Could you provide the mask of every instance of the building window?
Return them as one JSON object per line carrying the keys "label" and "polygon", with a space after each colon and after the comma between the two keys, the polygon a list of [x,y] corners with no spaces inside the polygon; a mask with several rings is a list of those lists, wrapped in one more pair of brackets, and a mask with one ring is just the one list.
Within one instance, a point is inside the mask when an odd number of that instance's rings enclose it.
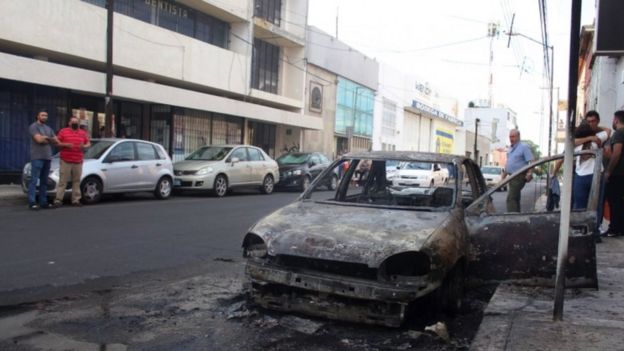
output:
{"label": "building window", "polygon": [[382,130],[382,136],[387,137],[395,137],[396,121],[396,104],[389,100],[385,99],[383,101]]}
{"label": "building window", "polygon": [[264,19],[276,25],[280,26],[281,16],[281,0],[255,0],[254,5],[254,16]]}
{"label": "building window", "polygon": [[318,83],[314,82],[310,82],[310,96],[309,107],[310,111],[317,112],[322,112],[323,94],[322,85]]}
{"label": "building window", "polygon": [[276,46],[259,39],[254,39],[254,45],[252,59],[252,88],[272,93],[277,95],[278,89],[278,82],[279,76],[278,72],[279,68],[279,62],[280,48]]}
{"label": "building window", "polygon": [[368,137],[372,137],[373,121],[374,97],[373,91],[349,80],[339,77],[338,82],[335,133],[347,135],[347,130],[352,130],[354,135]]}
{"label": "building window", "polygon": [[[175,1],[159,0],[115,0],[114,8],[115,12],[164,28],[171,30],[176,32],[227,49],[229,32],[229,24],[214,17],[202,13],[180,4]],[[106,6],[106,0],[81,0],[101,7]]]}

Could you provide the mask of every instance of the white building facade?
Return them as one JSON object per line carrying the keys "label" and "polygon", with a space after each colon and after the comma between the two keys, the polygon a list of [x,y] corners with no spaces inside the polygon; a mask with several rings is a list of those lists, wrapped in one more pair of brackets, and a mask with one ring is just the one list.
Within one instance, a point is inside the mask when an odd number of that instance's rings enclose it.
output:
{"label": "white building facade", "polygon": [[458,148],[456,140],[457,132],[463,124],[457,117],[457,100],[451,97],[446,96],[428,83],[414,76],[405,74],[383,63],[380,66],[379,90],[375,102],[375,125],[373,139],[373,149],[378,150],[401,150],[455,154],[459,152],[463,154],[463,141]]}
{"label": "white building facade", "polygon": [[160,142],[177,161],[203,144],[245,143],[258,145],[274,156],[283,145],[299,145],[305,130],[322,129],[320,120],[306,114],[303,105],[305,78],[304,56],[308,0],[230,0],[226,2],[214,0],[116,0],[113,22],[113,119],[104,118],[104,98],[106,87],[107,13],[105,0],[23,0],[0,2],[0,92],[7,100],[0,104],[1,123],[12,127],[1,132],[3,154],[17,154],[14,158],[0,160],[0,172],[19,170],[25,161],[28,149],[27,127],[34,120],[37,109],[48,109],[49,123],[54,129],[61,128],[72,114],[87,122],[92,137],[99,137],[104,130],[118,137],[133,137]]}

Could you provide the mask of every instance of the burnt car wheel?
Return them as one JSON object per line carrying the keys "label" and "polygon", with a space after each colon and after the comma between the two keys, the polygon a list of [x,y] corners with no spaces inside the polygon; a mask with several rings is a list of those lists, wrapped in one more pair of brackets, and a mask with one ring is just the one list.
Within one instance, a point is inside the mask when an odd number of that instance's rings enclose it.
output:
{"label": "burnt car wheel", "polygon": [[327,184],[327,189],[332,191],[336,190],[338,182],[338,176],[336,175],[332,175],[331,179],[328,185]]}
{"label": "burnt car wheel", "polygon": [[226,195],[228,190],[228,183],[227,179],[224,175],[220,174],[214,179],[213,190],[214,194],[218,197],[222,197]]}
{"label": "burnt car wheel", "polygon": [[306,175],[304,175],[302,181],[301,189],[302,191],[306,191],[309,188],[311,181],[310,177]]}
{"label": "burnt car wheel", "polygon": [[88,204],[94,204],[100,201],[102,196],[102,188],[103,190],[102,182],[98,178],[94,177],[89,177],[83,181],[81,185],[82,199],[83,203]]}
{"label": "burnt car wheel", "polygon": [[452,270],[447,273],[447,276],[438,292],[438,304],[442,311],[452,316],[458,313],[462,307],[462,301],[464,293],[464,267],[462,262],[458,262]]}
{"label": "burnt car wheel", "polygon": [[273,177],[270,175],[266,175],[264,179],[262,184],[261,191],[264,194],[270,194],[272,193],[274,188],[274,184]]}

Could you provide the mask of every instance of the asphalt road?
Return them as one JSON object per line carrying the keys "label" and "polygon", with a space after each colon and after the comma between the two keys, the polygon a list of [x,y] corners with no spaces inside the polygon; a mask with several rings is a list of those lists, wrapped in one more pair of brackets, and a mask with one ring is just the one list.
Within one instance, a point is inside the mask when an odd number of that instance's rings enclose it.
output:
{"label": "asphalt road", "polygon": [[[164,201],[155,200],[151,195],[128,195],[121,198],[107,198],[100,204],[75,208],[69,206],[52,210],[42,210],[35,212],[28,210],[23,199],[15,199],[0,202],[0,230],[2,238],[0,249],[0,305],[7,305],[6,295],[26,297],[25,291],[32,291],[42,287],[55,288],[77,284],[105,277],[120,277],[139,272],[155,272],[196,265],[204,265],[215,260],[239,260],[241,256],[240,244],[248,228],[260,218],[293,201],[298,196],[298,192],[277,192],[268,196],[250,192],[237,192],[223,198],[195,194],[173,197]],[[523,189],[523,209],[532,206],[538,185],[535,181]],[[504,208],[506,192],[500,192],[493,195],[495,208]]]}
{"label": "asphalt road", "polygon": [[85,280],[111,276],[122,276],[132,272],[149,271],[205,262],[220,258],[227,260],[241,257],[240,243],[247,229],[261,217],[293,201],[298,194],[293,192],[261,195],[256,192],[238,193],[222,198],[201,195],[179,196],[163,201],[156,200],[149,195],[129,195],[119,199],[107,199],[98,205],[75,208],[69,206],[51,210],[30,211],[21,199],[2,201],[0,207],[1,242],[0,249],[0,292],[45,286],[61,286],[79,283]]}

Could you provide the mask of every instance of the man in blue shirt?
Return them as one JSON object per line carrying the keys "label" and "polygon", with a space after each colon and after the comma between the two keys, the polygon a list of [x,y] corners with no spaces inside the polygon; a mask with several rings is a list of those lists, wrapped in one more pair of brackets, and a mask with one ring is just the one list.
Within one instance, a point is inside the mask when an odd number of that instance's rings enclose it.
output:
{"label": "man in blue shirt", "polygon": [[[529,147],[520,141],[520,132],[515,129],[511,129],[509,136],[511,145],[507,152],[507,163],[503,175],[503,179],[508,175],[516,172],[533,161],[533,156]],[[506,202],[507,208],[507,212],[520,212],[521,206],[520,207],[521,192],[526,183],[532,181],[532,170],[530,169],[523,174],[523,175],[516,177],[509,182],[508,193]]]}

